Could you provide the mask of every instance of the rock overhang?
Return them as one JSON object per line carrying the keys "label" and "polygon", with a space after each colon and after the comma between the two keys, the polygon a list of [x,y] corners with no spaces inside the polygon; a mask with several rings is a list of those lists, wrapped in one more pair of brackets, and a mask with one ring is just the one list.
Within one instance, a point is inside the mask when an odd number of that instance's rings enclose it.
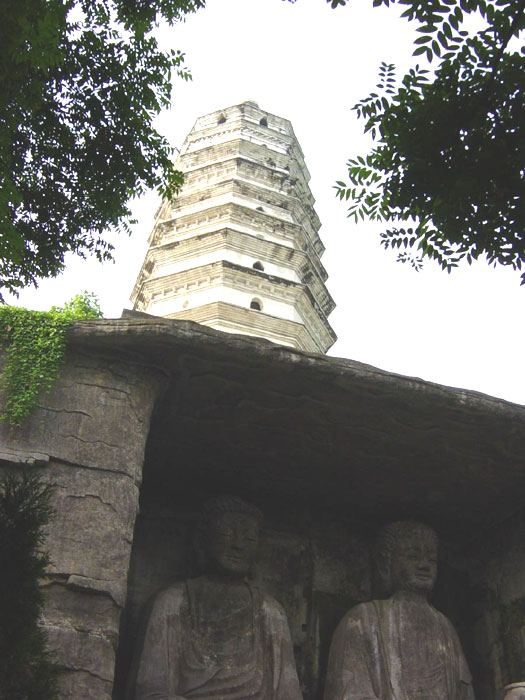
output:
{"label": "rock overhang", "polygon": [[348,512],[354,519],[372,523],[407,517],[422,518],[436,527],[444,538],[457,543],[467,541],[521,508],[525,494],[525,407],[476,392],[453,388],[389,372],[351,360],[315,355],[279,346],[265,340],[215,331],[190,321],[170,320],[133,312],[120,319],[78,322],[69,330],[70,346],[154,368],[166,376],[152,419],[144,472],[143,495],[149,503],[181,502],[196,490],[235,491],[255,501],[272,499],[283,504]]}

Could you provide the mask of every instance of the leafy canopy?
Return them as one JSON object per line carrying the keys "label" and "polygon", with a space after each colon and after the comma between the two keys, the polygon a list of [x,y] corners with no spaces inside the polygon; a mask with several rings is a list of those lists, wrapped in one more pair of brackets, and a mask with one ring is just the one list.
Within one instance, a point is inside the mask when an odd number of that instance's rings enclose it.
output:
{"label": "leafy canopy", "polygon": [[180,51],[161,51],[152,33],[160,17],[172,24],[205,4],[203,0],[4,0],[0,33],[0,265],[0,286],[13,293],[43,277],[56,275],[63,267],[64,254],[69,251],[82,255],[93,253],[101,260],[111,258],[112,247],[103,236],[108,227],[129,231],[130,215],[128,200],[150,188],[158,188],[169,197],[179,186],[183,176],[172,168],[172,151],[167,142],[152,126],[153,118],[170,103],[172,73],[189,79]]}
{"label": "leafy canopy", "polygon": [[[350,203],[349,216],[357,222],[361,218],[386,223],[381,239],[384,247],[401,249],[399,258],[419,268],[424,258],[434,259],[448,272],[463,259],[470,262],[485,255],[489,262],[509,265],[519,270],[525,261],[525,204],[522,200],[525,177],[525,51],[521,39],[525,24],[525,0],[397,0],[397,4],[405,6],[404,17],[418,23],[414,55],[437,61],[433,74],[417,65],[398,81],[392,64],[381,64],[377,89],[353,107],[359,118],[365,119],[365,132],[370,133],[376,144],[366,156],[355,156],[348,161],[349,185],[342,181],[336,183],[337,196]],[[396,0],[374,0],[374,6],[395,4]],[[334,7],[346,4],[347,0],[326,0]],[[477,32],[469,28],[482,25]]]}
{"label": "leafy canopy", "polygon": [[0,388],[4,395],[4,405],[0,420],[6,420],[13,426],[18,426],[30,413],[42,392],[50,392],[65,358],[67,330],[74,321],[101,318],[102,314],[97,298],[94,294],[84,291],[62,307],[53,307],[48,312],[39,312],[20,307],[0,306],[0,342],[4,347],[4,365],[0,375]]}

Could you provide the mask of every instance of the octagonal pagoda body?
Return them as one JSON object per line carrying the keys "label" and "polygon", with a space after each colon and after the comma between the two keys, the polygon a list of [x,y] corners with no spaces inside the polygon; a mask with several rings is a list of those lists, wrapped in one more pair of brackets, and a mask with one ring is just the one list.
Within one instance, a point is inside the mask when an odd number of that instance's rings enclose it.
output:
{"label": "octagonal pagoda body", "polygon": [[327,274],[320,260],[324,247],[318,235],[320,222],[313,207],[314,199],[308,185],[310,177],[290,121],[261,110],[255,102],[246,102],[198,119],[185,141],[175,166],[184,172],[184,185],[175,200],[164,202],[158,210],[147,253],[131,297],[135,310],[169,318],[190,319],[219,330],[266,338],[274,342],[310,352],[326,352],[337,339],[327,319],[335,305],[325,285]]}

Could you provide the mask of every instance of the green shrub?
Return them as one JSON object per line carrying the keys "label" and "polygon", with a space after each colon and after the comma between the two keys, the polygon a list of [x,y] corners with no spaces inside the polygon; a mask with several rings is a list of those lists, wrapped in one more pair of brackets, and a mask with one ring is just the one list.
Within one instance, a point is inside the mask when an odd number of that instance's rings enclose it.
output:
{"label": "green shrub", "polygon": [[0,479],[0,692],[0,700],[53,700],[57,699],[57,670],[46,648],[45,634],[38,624],[43,605],[43,593],[38,581],[44,576],[48,558],[42,550],[44,528],[53,513],[49,502],[52,487],[42,484],[35,474],[22,473],[21,475],[9,474]]}

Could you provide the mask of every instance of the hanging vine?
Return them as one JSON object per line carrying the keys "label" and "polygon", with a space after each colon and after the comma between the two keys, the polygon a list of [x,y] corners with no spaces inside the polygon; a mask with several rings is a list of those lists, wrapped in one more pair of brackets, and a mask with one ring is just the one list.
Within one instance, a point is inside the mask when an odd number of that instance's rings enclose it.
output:
{"label": "hanging vine", "polygon": [[11,426],[19,426],[35,406],[40,394],[50,392],[65,358],[67,330],[74,321],[101,318],[102,314],[96,295],[84,291],[62,307],[52,307],[50,311],[44,312],[33,311],[22,307],[0,306],[0,343],[4,348],[4,364],[0,374],[0,389],[4,396],[4,405],[0,420],[6,420]]}

